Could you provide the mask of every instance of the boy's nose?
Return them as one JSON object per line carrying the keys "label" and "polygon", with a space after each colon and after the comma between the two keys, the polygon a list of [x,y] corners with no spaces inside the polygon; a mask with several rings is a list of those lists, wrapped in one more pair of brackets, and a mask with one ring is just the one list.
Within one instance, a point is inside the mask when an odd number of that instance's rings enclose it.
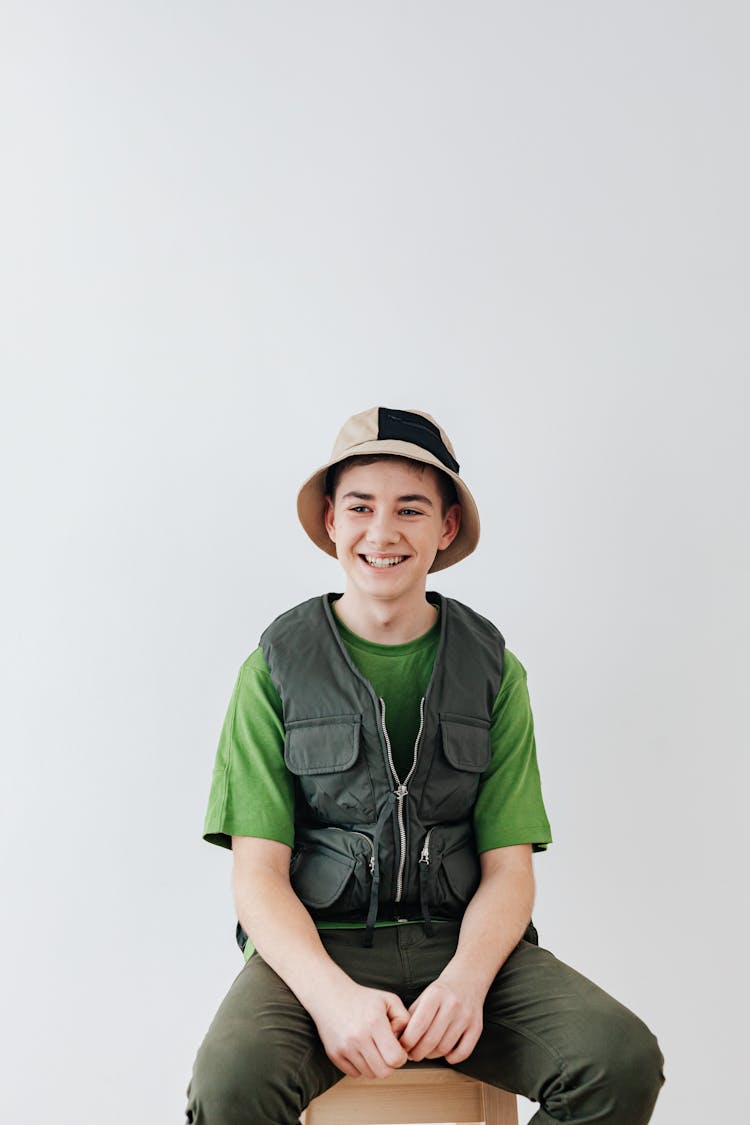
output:
{"label": "boy's nose", "polygon": [[373,520],[369,525],[367,534],[367,538],[374,548],[383,550],[387,546],[391,545],[398,541],[400,533],[395,525],[390,519],[381,517]]}

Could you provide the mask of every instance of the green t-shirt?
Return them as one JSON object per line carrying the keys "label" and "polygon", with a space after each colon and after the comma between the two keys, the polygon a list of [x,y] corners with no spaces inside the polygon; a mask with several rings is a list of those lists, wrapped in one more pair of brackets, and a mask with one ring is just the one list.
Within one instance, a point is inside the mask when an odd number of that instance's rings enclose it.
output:
{"label": "green t-shirt", "polygon": [[[281,701],[272,681],[261,649],[256,649],[241,666],[220,737],[204,827],[205,840],[230,848],[232,835],[259,837],[294,846],[294,782],[283,756],[285,734]],[[515,656],[506,649],[503,676],[491,715],[491,760],[481,779],[474,815],[474,828],[478,851],[530,842],[535,851],[544,850],[552,836],[543,803],[525,669]],[[419,703],[429,683],[439,641],[438,624],[419,638],[401,645],[380,645],[353,634],[333,615],[354,663],[386,703],[386,722],[397,770],[403,778],[410,768],[419,722]]]}
{"label": "green t-shirt", "polygon": [[428,632],[412,641],[400,644],[386,645],[369,641],[352,632],[338,617],[333,603],[333,616],[340,634],[353,661],[359,671],[371,684],[376,694],[386,705],[385,719],[396,771],[403,780],[411,769],[420,721],[420,703],[427,690],[440,640],[440,618],[437,614],[435,624]]}

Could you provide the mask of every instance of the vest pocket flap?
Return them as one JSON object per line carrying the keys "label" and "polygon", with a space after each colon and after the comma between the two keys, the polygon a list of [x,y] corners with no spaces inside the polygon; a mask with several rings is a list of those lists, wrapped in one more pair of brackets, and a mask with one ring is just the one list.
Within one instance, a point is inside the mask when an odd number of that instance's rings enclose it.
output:
{"label": "vest pocket flap", "polygon": [[352,875],[355,865],[355,859],[335,852],[327,848],[304,845],[293,858],[290,870],[290,878],[294,890],[304,904],[312,908],[323,909],[331,906],[339,899]]}
{"label": "vest pocket flap", "polygon": [[477,719],[453,715],[441,715],[440,725],[443,749],[446,759],[454,768],[471,773],[482,773],[489,765],[491,754],[491,744],[489,724]]}
{"label": "vest pocket flap", "polygon": [[287,725],[284,756],[289,769],[297,775],[306,776],[343,772],[353,765],[359,752],[361,716],[338,717],[295,721]]}

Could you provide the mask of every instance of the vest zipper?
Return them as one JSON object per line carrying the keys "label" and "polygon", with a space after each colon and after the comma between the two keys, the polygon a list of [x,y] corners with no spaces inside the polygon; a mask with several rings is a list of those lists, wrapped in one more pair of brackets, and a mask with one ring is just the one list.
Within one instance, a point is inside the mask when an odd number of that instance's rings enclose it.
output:
{"label": "vest zipper", "polygon": [[372,839],[364,833],[359,831],[344,829],[338,826],[329,825],[327,826],[328,830],[337,831],[348,831],[352,834],[358,836],[366,841],[370,850],[370,858],[368,862],[369,870],[371,875],[374,875],[375,862],[374,845]]}
{"label": "vest zipper", "polygon": [[405,779],[402,783],[394,766],[391,744],[385,721],[386,706],[384,698],[380,697],[382,730],[385,740],[389,765],[393,778],[396,783],[395,795],[397,802],[397,817],[399,832],[400,853],[397,873],[395,903],[400,903],[403,893],[403,881],[407,850],[407,836],[404,818],[403,802],[408,793],[408,785],[416,769],[419,745],[423,730],[425,696],[420,700],[420,723],[414,746],[413,759],[412,765]]}
{"label": "vest zipper", "polygon": [[429,866],[430,862],[430,840],[433,828],[430,828],[426,835],[419,862]]}
{"label": "vest zipper", "polygon": [[433,929],[429,906],[428,869],[430,865],[430,842],[433,828],[429,828],[426,834],[419,861],[419,879],[420,901],[426,934],[431,937],[433,933]]}

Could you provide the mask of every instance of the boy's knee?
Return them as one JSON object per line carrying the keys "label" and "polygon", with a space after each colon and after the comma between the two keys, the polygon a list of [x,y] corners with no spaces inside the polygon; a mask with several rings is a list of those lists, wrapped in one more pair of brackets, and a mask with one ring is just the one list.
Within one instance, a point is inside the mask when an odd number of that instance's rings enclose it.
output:
{"label": "boy's knee", "polygon": [[232,1049],[232,1045],[210,1037],[204,1041],[197,1055],[188,1092],[187,1121],[193,1125],[236,1125],[250,1121],[250,1096],[252,1088],[247,1080],[249,1068],[237,1049]]}
{"label": "boy's knee", "polygon": [[282,1068],[260,1040],[238,1048],[237,1043],[228,1037],[208,1035],[197,1055],[188,1092],[187,1122],[191,1125],[280,1125],[283,1121],[296,1122],[303,1107],[295,1104],[294,1084],[281,1079]]}
{"label": "boy's knee", "polygon": [[664,1080],[663,1069],[664,1059],[655,1036],[641,1020],[626,1008],[618,1005],[616,1012],[603,1013],[600,1020],[593,1020],[587,1030],[588,1057],[584,1083],[587,1087],[589,1095],[600,1102],[601,1120],[626,1125],[643,1125],[650,1120],[654,1105]]}
{"label": "boy's knee", "polygon": [[664,1080],[663,1068],[664,1059],[656,1038],[646,1025],[631,1012],[630,1018],[621,1034],[617,1072],[623,1094],[633,1108],[633,1121],[648,1121]]}

